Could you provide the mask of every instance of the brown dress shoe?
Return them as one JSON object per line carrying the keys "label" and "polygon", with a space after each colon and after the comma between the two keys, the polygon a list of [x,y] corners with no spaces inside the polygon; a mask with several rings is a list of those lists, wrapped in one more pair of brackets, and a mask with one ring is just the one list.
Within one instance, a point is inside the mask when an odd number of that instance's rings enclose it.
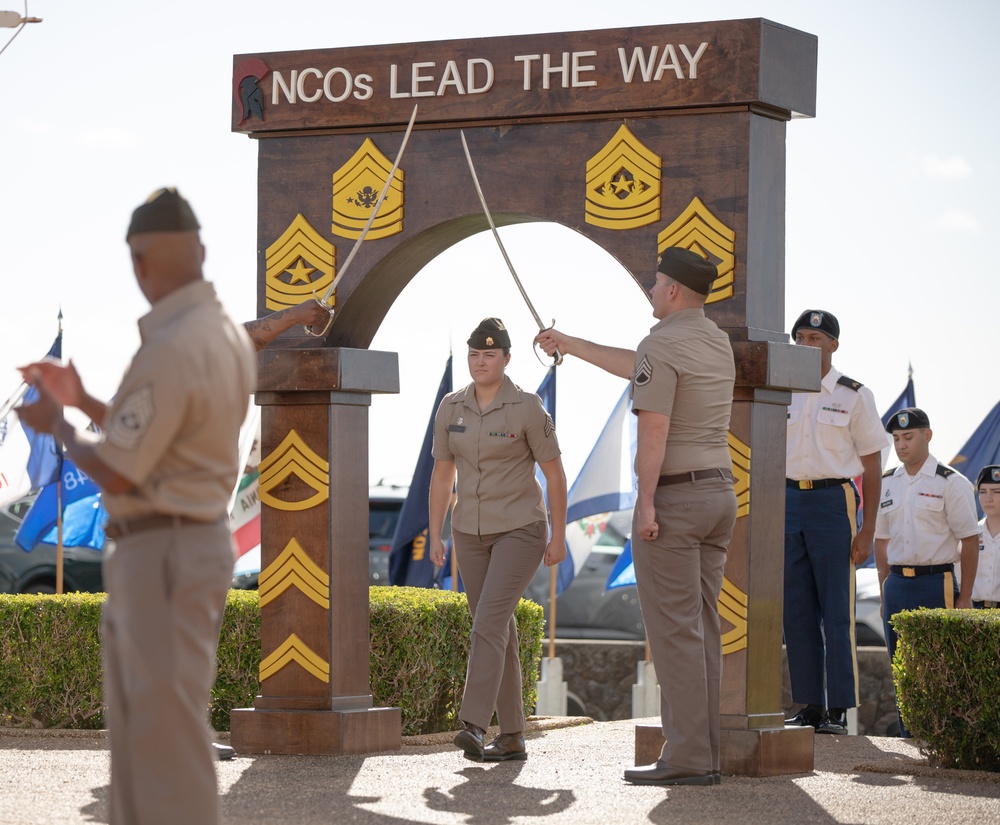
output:
{"label": "brown dress shoe", "polygon": [[484,756],[484,738],[485,732],[480,728],[468,722],[463,722],[463,729],[454,737],[454,744],[458,747],[463,750],[466,758],[476,761],[482,761]]}
{"label": "brown dress shoe", "polygon": [[653,764],[624,770],[624,780],[634,784],[671,786],[675,785],[701,785],[706,786],[719,784],[713,771],[695,771],[680,769],[674,767],[665,762],[659,760]]}
{"label": "brown dress shoe", "polygon": [[483,760],[492,762],[499,761],[523,761],[527,759],[525,744],[523,737],[511,734],[499,734],[491,743],[484,748],[483,755]]}

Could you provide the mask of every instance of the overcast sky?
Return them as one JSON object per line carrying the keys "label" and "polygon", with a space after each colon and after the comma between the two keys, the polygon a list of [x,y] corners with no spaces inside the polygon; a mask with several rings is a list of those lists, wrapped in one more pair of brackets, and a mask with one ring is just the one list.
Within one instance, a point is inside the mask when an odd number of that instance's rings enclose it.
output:
{"label": "overcast sky", "polygon": [[[763,17],[819,36],[818,117],[787,124],[786,327],[805,307],[824,307],[840,317],[843,338],[834,365],[872,388],[881,411],[900,393],[912,361],[918,402],[932,418],[935,454],[948,462],[1000,397],[994,360],[1000,290],[994,241],[1000,210],[997,152],[1000,3],[956,0],[944,6],[918,0],[879,2],[601,2],[405,3],[355,4],[286,0],[282,3],[118,2],[30,1],[26,10],[45,22],[26,28],[0,57],[0,267],[6,296],[0,341],[0,394],[5,398],[20,382],[14,366],[45,354],[55,334],[58,309],[65,314],[64,353],[73,358],[92,393],[111,395],[139,341],[134,321],[148,309],[132,277],[124,235],[131,209],[159,186],[175,184],[196,208],[208,253],[206,274],[237,321],[254,317],[256,304],[256,142],[230,131],[232,54]],[[536,389],[546,370],[530,353],[533,324],[488,233],[448,249],[413,280],[385,319],[372,347],[400,352],[401,394],[372,401],[370,478],[407,479],[412,471],[450,346],[456,351],[456,387],[468,382],[463,342],[482,316],[499,315],[511,327],[514,347],[509,375],[524,388]],[[634,345],[652,324],[648,302],[620,266],[595,245],[561,226],[531,225],[499,230],[540,314],[568,332],[623,346]],[[558,427],[571,483],[625,385],[584,364],[568,361],[559,371]],[[0,8],[24,13],[23,0],[0,0]],[[13,32],[0,29],[0,47]]]}

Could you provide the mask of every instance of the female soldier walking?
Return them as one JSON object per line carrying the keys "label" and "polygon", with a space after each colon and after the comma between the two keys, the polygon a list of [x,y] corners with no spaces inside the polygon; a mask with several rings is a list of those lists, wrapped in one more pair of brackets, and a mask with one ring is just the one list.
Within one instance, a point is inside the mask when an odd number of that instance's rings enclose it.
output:
{"label": "female soldier walking", "polygon": [[[431,560],[439,567],[445,562],[441,534],[457,473],[457,498],[452,519],[454,546],[473,621],[467,676],[459,718],[463,725],[454,742],[470,759],[492,761],[525,760],[522,684],[514,610],[542,559],[550,567],[565,558],[566,481],[554,426],[537,395],[520,390],[504,373],[510,358],[510,336],[498,318],[484,319],[469,337],[468,364],[473,383],[443,398],[435,417],[433,451],[434,462],[429,499]],[[537,461],[546,479],[552,527],[552,537],[547,541],[546,507],[533,470]],[[484,736],[496,710],[501,733],[484,748]]]}

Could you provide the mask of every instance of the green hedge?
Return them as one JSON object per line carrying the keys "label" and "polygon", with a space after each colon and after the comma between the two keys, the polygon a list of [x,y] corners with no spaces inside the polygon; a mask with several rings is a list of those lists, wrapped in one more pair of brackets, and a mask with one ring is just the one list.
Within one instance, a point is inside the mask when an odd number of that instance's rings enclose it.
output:
{"label": "green hedge", "polygon": [[[0,595],[0,725],[21,727],[103,728],[99,618],[105,594],[71,594],[62,596]],[[404,736],[454,729],[465,676],[471,622],[464,594],[417,588],[370,588],[371,679],[374,705],[401,707]],[[228,595],[218,653],[218,676],[212,692],[210,721],[217,730],[228,730],[231,709],[251,706],[259,691],[260,621],[257,592],[232,590]],[[519,636],[525,707],[531,710],[536,704],[544,619],[541,606],[522,599],[515,612]]]}
{"label": "green hedge", "polygon": [[976,770],[1000,771],[1000,610],[961,610],[925,609],[900,612],[891,619],[899,637],[892,668],[900,714],[913,737],[924,741],[932,763],[940,766]]}

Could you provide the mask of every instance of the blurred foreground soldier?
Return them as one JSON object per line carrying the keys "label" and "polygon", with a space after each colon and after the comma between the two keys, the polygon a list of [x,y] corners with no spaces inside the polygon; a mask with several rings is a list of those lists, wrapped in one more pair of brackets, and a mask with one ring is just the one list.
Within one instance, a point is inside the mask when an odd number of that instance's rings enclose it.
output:
{"label": "blurred foreground soldier", "polygon": [[[881,451],[889,445],[870,390],[832,367],[832,356],[839,346],[840,325],[834,315],[823,310],[805,310],[790,331],[795,344],[821,350],[821,387],[819,393],[793,392],[787,418],[783,625],[793,702],[806,705],[785,724],[814,727],[817,733],[843,735],[847,733],[846,710],[858,705],[858,675],[855,636],[855,565],[866,561],[872,550],[876,517],[881,478]],[[862,524],[858,527],[859,494],[851,479],[862,475]]]}
{"label": "blurred foreground soldier", "polygon": [[[30,426],[60,437],[74,461],[101,486],[109,519],[107,533],[117,544],[104,558],[104,580],[108,594],[101,625],[112,764],[110,819],[111,825],[133,825],[219,822],[220,812],[207,712],[215,670],[217,643],[234,561],[226,505],[238,478],[238,435],[255,382],[254,349],[245,331],[226,316],[211,284],[202,279],[203,250],[194,211],[174,189],[162,189],[134,211],[127,235],[136,279],[152,310],[139,320],[141,343],[110,406],[86,393],[73,367],[44,362],[21,368],[25,378],[40,388],[41,401],[19,412]],[[60,403],[78,407],[104,430],[99,437],[76,430],[63,419]]]}
{"label": "blurred foreground soldier", "polygon": [[720,781],[720,704],[722,656],[718,604],[728,547],[737,514],[728,439],[735,375],[734,357],[728,336],[705,316],[704,303],[718,274],[715,267],[690,250],[669,247],[662,255],[650,295],[656,324],[635,352],[599,345],[547,329],[535,338],[547,353],[571,354],[631,381],[632,409],[639,417],[635,466],[639,483],[631,536],[639,599],[651,653],[661,689],[661,721],[665,744],[656,764],[624,770],[624,780],[641,785],[715,785]]}
{"label": "blurred foreground soldier", "polygon": [[[977,514],[972,484],[954,469],[941,463],[929,453],[929,443],[933,435],[928,417],[922,409],[911,407],[899,411],[890,418],[886,428],[892,435],[896,454],[902,464],[884,475],[875,536],[875,555],[882,592],[882,614],[890,663],[894,656],[897,638],[890,620],[899,611],[923,608],[971,608],[973,587],[977,573],[978,535]],[[961,590],[957,590],[954,569],[955,561],[961,564]],[[906,739],[909,735],[900,718],[900,735]]]}
{"label": "blurred foreground soldier", "polygon": [[[520,390],[504,373],[510,358],[510,337],[499,318],[486,318],[472,333],[468,341],[468,364],[473,383],[443,398],[434,418],[433,467],[429,496],[430,558],[438,568],[444,563],[442,528],[457,476],[456,501],[452,519],[454,549],[473,621],[465,687],[458,716],[462,726],[454,741],[467,758],[477,761],[525,761],[523,690],[514,610],[541,562],[550,567],[565,559],[566,481],[554,426],[537,395]],[[548,530],[545,502],[535,476],[536,461],[545,476],[551,517],[551,539]],[[483,742],[495,710],[501,732],[489,745]]]}

